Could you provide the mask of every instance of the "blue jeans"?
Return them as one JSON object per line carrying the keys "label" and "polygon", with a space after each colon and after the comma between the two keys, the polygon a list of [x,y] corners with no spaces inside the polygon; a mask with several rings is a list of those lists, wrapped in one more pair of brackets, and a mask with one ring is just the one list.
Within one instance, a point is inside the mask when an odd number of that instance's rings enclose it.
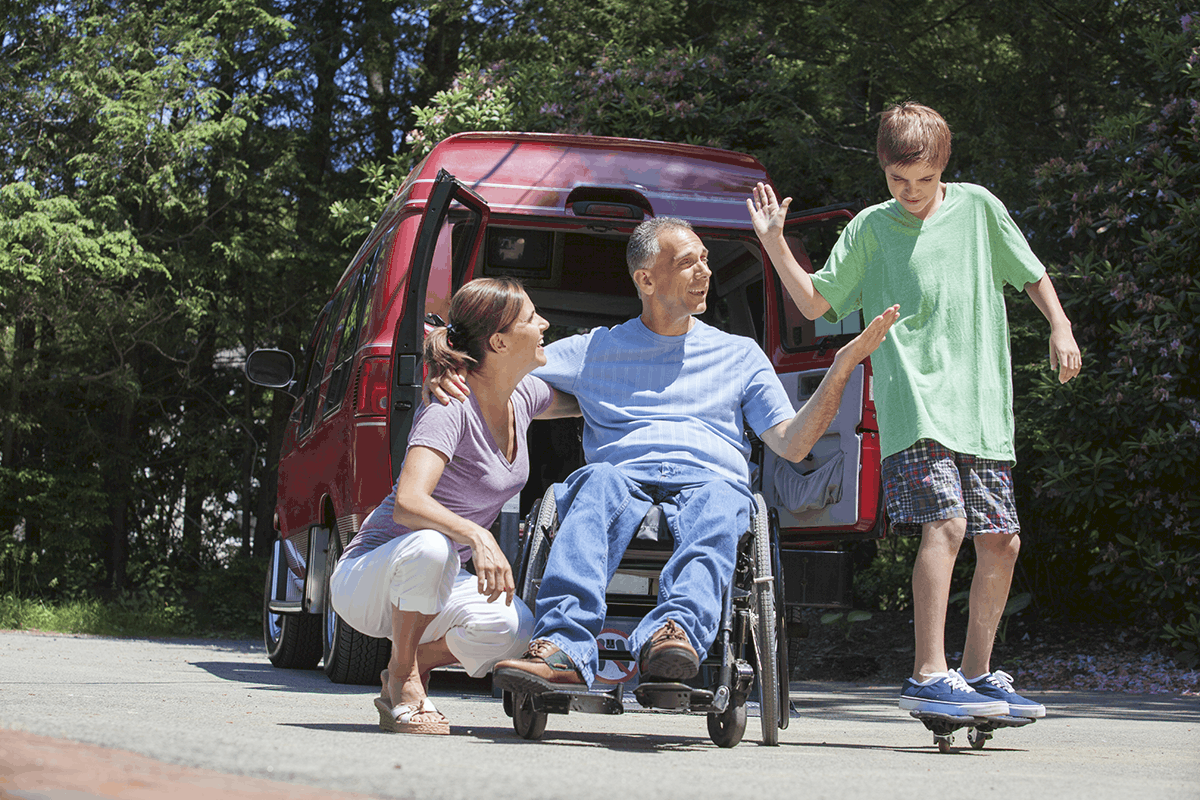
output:
{"label": "blue jeans", "polygon": [[734,484],[703,469],[664,464],[628,473],[605,463],[583,466],[554,489],[561,522],[546,565],[535,607],[534,639],[549,639],[571,658],[590,687],[599,666],[596,636],[601,632],[606,613],[605,591],[642,518],[654,503],[660,504],[676,544],[674,552],[660,573],[658,606],[637,625],[629,640],[633,654],[670,618],[686,632],[693,647],[703,657],[715,639],[720,620],[723,591],[733,578],[738,539],[748,528],[752,496],[747,487]]}

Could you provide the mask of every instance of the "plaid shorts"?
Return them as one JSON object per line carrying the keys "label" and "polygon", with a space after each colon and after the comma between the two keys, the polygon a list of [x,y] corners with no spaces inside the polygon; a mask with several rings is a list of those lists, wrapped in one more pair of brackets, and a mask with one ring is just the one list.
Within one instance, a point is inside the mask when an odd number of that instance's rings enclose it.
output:
{"label": "plaid shorts", "polygon": [[919,533],[922,523],[962,517],[967,520],[967,536],[990,533],[1014,534],[1020,532],[1013,496],[1011,469],[1009,462],[985,459],[955,452],[932,440],[922,439],[910,447],[883,460],[882,471],[887,512],[898,534]]}

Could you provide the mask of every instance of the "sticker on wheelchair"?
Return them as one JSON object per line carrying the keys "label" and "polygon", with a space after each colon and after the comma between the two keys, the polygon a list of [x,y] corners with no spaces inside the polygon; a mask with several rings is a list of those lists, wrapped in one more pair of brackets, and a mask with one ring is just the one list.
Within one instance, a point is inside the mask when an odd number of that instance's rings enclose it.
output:
{"label": "sticker on wheelchair", "polygon": [[597,638],[601,659],[599,669],[596,674],[596,682],[610,685],[631,682],[636,678],[637,672],[636,662],[626,661],[604,660],[604,650],[617,650],[628,651],[630,646],[627,633],[621,630],[613,628],[605,628]]}

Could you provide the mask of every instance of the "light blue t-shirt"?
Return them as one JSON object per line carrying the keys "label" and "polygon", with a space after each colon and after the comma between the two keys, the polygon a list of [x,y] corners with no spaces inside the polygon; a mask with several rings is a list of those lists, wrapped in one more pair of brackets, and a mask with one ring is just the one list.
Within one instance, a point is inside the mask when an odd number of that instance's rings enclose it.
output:
{"label": "light blue t-shirt", "polygon": [[662,462],[702,468],[741,485],[748,485],[749,442],[744,430],[747,425],[758,434],[794,416],[795,411],[768,358],[754,340],[726,333],[697,320],[689,333],[674,337],[655,334],[638,317],[610,329],[603,327],[547,345],[548,364],[532,373],[558,390],[576,395],[585,421],[583,447],[588,463],[605,462],[636,473]]}

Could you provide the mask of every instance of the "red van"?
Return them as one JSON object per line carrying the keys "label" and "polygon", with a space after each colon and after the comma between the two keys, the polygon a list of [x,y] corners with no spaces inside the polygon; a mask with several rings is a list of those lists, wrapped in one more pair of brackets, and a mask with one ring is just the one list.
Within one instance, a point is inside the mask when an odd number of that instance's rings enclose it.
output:
{"label": "red van", "polygon": [[[539,311],[553,325],[546,338],[619,323],[641,312],[625,263],[626,240],[638,222],[655,215],[688,219],[709,249],[712,274],[706,322],[759,341],[797,404],[815,389],[837,348],[861,328],[855,317],[837,325],[806,320],[785,295],[754,234],[745,203],[757,181],[770,182],[762,163],[747,155],[705,147],[626,139],[546,134],[466,133],[445,139],[411,172],[351,262],[316,322],[298,374],[290,354],[258,350],[247,359],[246,372],[255,383],[287,389],[297,396],[280,455],[274,543],[264,594],[264,641],[273,665],[312,669],[321,660],[335,682],[373,683],[387,661],[390,643],[357,634],[329,608],[326,585],[332,566],[362,521],[391,489],[400,467],[422,382],[421,345],[427,313],[445,314],[452,291],[475,276],[514,275],[522,280]],[[881,535],[884,523],[880,501],[878,440],[869,363],[858,366],[835,420],[800,471],[762,447],[755,447],[754,486],[776,511],[782,530],[782,569],[788,606],[844,606],[851,590],[847,540]],[[575,421],[535,422],[530,430],[531,476],[521,504],[511,503],[501,517],[501,545],[514,557],[518,515],[551,484],[582,462]],[[790,244],[802,264],[821,264],[851,210],[843,206],[790,214]]]}

